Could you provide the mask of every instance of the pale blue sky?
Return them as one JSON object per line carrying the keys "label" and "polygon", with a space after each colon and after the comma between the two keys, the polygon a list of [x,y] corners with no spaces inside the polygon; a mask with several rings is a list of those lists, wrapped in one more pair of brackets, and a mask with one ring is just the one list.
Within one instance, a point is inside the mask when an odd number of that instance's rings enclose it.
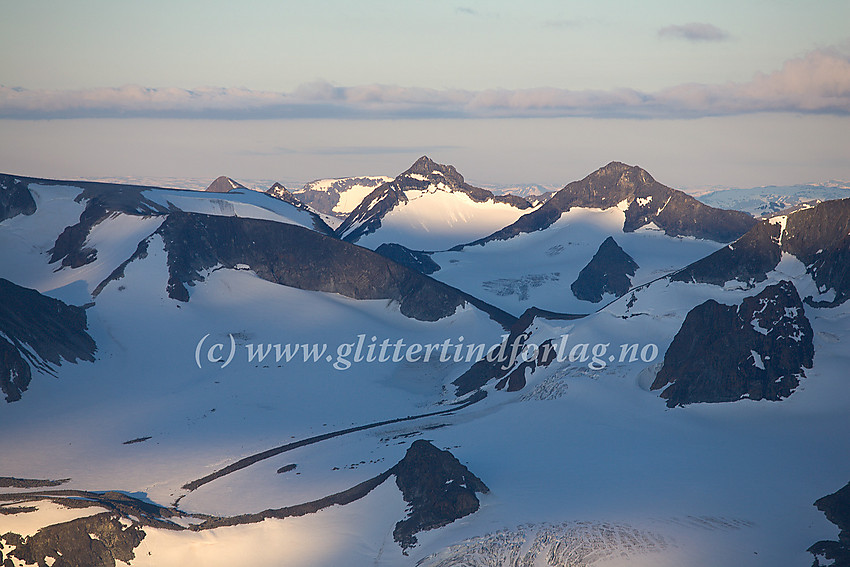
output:
{"label": "pale blue sky", "polygon": [[847,0],[792,1],[770,0],[695,2],[648,0],[643,2],[573,1],[506,2],[501,0],[316,2],[0,1],[0,171],[43,176],[235,176],[304,181],[323,176],[398,173],[424,152],[482,183],[538,183],[562,185],[614,159],[639,164],[672,185],[690,186],[792,183],[850,177],[850,5]]}
{"label": "pale blue sky", "polygon": [[[10,87],[58,89],[119,86],[132,83],[150,87],[244,87],[256,90],[289,91],[301,84],[321,80],[346,87],[372,83],[463,89],[554,87],[574,89],[605,89],[617,87],[652,90],[687,82],[714,83],[749,80],[754,73],[776,71],[785,60],[849,39],[850,3],[845,0],[791,1],[769,0],[693,2],[654,0],[640,2],[570,1],[383,0],[295,2],[255,1],[90,1],[4,0],[0,25],[0,84]],[[658,36],[660,28],[693,22],[710,23],[729,35],[722,41],[689,41]]]}

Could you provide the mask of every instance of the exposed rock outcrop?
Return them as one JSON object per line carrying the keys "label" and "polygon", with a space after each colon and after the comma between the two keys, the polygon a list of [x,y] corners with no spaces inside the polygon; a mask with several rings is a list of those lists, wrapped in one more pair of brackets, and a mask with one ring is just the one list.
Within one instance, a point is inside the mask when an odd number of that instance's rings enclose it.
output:
{"label": "exposed rock outcrop", "polygon": [[783,281],[767,287],[759,294],[745,298],[740,306],[728,306],[709,300],[693,308],[689,313],[665,354],[663,365],[651,386],[652,390],[663,389],[660,396],[666,399],[669,407],[701,402],[727,402],[747,398],[753,400],[780,400],[791,395],[804,375],[804,368],[812,368],[814,352],[812,329],[797,291],[791,282]]}
{"label": "exposed rock outcrop", "polygon": [[306,212],[311,215],[313,222],[313,228],[317,231],[327,235],[332,235],[334,231],[325,221],[320,215],[309,206],[300,200],[282,185],[276,182],[266,192],[266,194],[289,204],[299,210]]}
{"label": "exposed rock outcrop", "polygon": [[28,565],[51,565],[55,567],[114,567],[117,561],[128,563],[135,558],[134,550],[145,537],[144,531],[137,525],[124,526],[117,515],[110,513],[103,513],[45,527],[32,536],[22,537],[16,534],[8,533],[2,536],[8,546],[15,547],[7,553],[9,558],[14,557]]}
{"label": "exposed rock outcrop", "polygon": [[806,303],[820,307],[833,307],[841,304],[850,298],[850,199],[825,202],[782,216],[762,221],[736,242],[692,264],[670,277],[674,281],[695,282],[722,285],[733,280],[751,284],[766,280],[766,274],[776,268],[783,252],[793,255],[804,264],[822,293],[832,290],[835,295],[831,300],[815,300],[811,297],[806,297]]}
{"label": "exposed rock outcrop", "polygon": [[396,483],[404,498],[410,505],[407,518],[397,523],[393,532],[394,539],[405,549],[413,546],[417,543],[416,533],[441,527],[477,511],[480,505],[476,493],[489,493],[488,487],[453,456],[450,452],[441,450],[426,440],[417,440],[409,448],[405,456],[391,471],[396,477]]}
{"label": "exposed rock outcrop", "polygon": [[0,337],[0,387],[9,402],[19,400],[31,381],[32,367],[47,373],[53,373],[52,366],[59,366],[62,360],[73,362],[80,360],[93,361],[97,345],[87,332],[87,320],[84,310],[43,295],[35,290],[19,286],[5,279],[0,278],[0,332],[5,338]]}
{"label": "exposed rock outcrop", "polygon": [[28,183],[18,178],[3,174],[0,174],[0,222],[14,217],[20,214],[31,215],[36,211],[37,206],[28,187]]}
{"label": "exposed rock outcrop", "polygon": [[581,271],[578,277],[571,285],[572,292],[578,299],[595,303],[600,302],[606,293],[619,297],[627,293],[631,286],[631,280],[639,266],[616,242],[610,235],[601,245],[591,260]]}
{"label": "exposed rock outcrop", "polygon": [[825,514],[828,520],[837,526],[840,530],[838,541],[831,540],[819,541],[807,550],[815,556],[813,567],[850,567],[850,482],[843,488],[832,494],[818,500],[813,504]]}
{"label": "exposed rock outcrop", "polygon": [[395,262],[424,274],[429,275],[439,270],[440,266],[432,259],[430,253],[412,250],[399,244],[391,243],[383,243],[375,251],[375,252],[392,260]]}
{"label": "exposed rock outcrop", "polygon": [[503,324],[511,324],[515,319],[506,313],[485,304],[453,288],[394,262],[369,250],[323,235],[303,227],[263,220],[175,212],[170,215],[157,232],[162,235],[168,255],[169,282],[168,291],[170,297],[182,301],[189,301],[188,287],[203,279],[202,272],[219,266],[234,268],[241,263],[250,266],[260,278],[299,289],[337,293],[355,299],[389,299],[399,303],[402,314],[419,320],[434,321],[454,313],[457,308],[469,302],[490,314],[492,318]]}
{"label": "exposed rock outcrop", "polygon": [[97,250],[90,246],[86,246],[86,241],[93,227],[117,212],[132,215],[158,215],[167,213],[168,209],[148,199],[143,193],[150,188],[136,186],[93,183],[72,183],[84,189],[75,199],[76,202],[86,202],[86,207],[80,216],[79,222],[64,229],[48,252],[51,256],[49,263],[61,262],[62,266],[76,268],[92,263],[97,259]]}

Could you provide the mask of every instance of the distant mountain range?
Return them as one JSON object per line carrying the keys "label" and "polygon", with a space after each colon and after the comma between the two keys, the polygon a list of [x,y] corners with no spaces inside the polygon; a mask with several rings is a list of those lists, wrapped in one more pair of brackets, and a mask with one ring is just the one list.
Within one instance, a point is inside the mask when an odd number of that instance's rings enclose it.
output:
{"label": "distant mountain range", "polygon": [[822,184],[810,184],[786,186],[770,186],[750,188],[734,188],[718,190],[704,193],[698,197],[700,201],[709,205],[720,208],[743,211],[758,217],[769,216],[784,210],[806,203],[839,199],[850,198],[850,182],[833,181]]}

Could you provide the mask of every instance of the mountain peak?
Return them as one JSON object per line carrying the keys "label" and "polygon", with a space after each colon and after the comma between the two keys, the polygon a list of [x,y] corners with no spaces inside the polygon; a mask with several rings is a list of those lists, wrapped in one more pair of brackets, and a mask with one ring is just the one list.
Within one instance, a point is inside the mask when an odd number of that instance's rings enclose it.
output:
{"label": "mountain peak", "polygon": [[525,199],[512,195],[495,195],[487,190],[469,185],[453,166],[440,164],[432,160],[427,156],[421,156],[413,165],[394,179],[379,186],[363,199],[336,230],[337,237],[354,243],[364,235],[373,233],[383,225],[381,219],[388,214],[397,206],[408,202],[407,191],[432,191],[436,190],[452,193],[463,193],[476,203],[494,202],[507,204],[519,210],[531,208],[531,204]]}
{"label": "mountain peak", "polygon": [[701,203],[689,195],[659,183],[646,171],[639,167],[613,161],[578,181],[571,182],[555,194],[541,207],[519,219],[513,224],[483,239],[469,244],[482,244],[491,240],[504,240],[520,234],[546,229],[573,207],[603,209],[608,209],[625,203],[623,232],[632,232],[651,223],[662,229],[669,237],[690,236],[726,243],[737,239],[749,230],[757,221],[747,213],[717,209]]}
{"label": "mountain peak", "polygon": [[247,189],[245,186],[226,176],[219,176],[204,190],[208,192],[226,193],[236,189]]}
{"label": "mountain peak", "polygon": [[423,155],[406,171],[402,175],[418,174],[428,177],[436,174],[443,177],[449,182],[457,186],[463,186],[465,182],[463,176],[458,172],[454,166],[441,164],[434,161],[427,156]]}
{"label": "mountain peak", "polygon": [[640,187],[647,184],[654,184],[655,180],[647,171],[638,166],[630,165],[616,161],[612,161],[589,175],[585,179],[591,179],[601,181],[605,186],[616,192],[621,192],[631,196]]}
{"label": "mountain peak", "polygon": [[297,206],[301,205],[300,201],[288,190],[281,184],[276,182],[265,192],[267,194],[284,201]]}
{"label": "mountain peak", "polygon": [[635,260],[622,249],[612,236],[608,236],[602,243],[590,261],[581,271],[578,277],[571,285],[571,289],[576,298],[594,303],[600,302],[606,293],[620,297],[629,291],[631,284],[631,279],[639,267]]}

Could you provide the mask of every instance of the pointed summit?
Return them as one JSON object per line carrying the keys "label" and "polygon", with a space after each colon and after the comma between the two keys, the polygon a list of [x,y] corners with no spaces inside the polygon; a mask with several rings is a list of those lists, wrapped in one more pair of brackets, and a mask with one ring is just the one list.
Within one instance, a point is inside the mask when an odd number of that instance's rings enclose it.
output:
{"label": "pointed summit", "polygon": [[505,240],[522,233],[533,232],[546,229],[573,207],[603,209],[619,206],[625,211],[624,232],[632,232],[652,222],[669,236],[689,236],[726,243],[737,239],[758,222],[747,213],[717,209],[701,203],[689,195],[661,184],[642,168],[614,161],[595,171],[579,181],[572,182],[559,191],[541,207],[517,220],[514,224],[472,244],[481,244],[493,240]]}
{"label": "pointed summit", "polygon": [[276,181],[265,193],[270,196],[286,203],[294,207],[311,215],[313,221],[314,229],[323,234],[329,235],[333,233],[333,229],[327,222],[335,220],[329,215],[323,215],[301,201],[281,184]]}
{"label": "pointed summit", "polygon": [[[406,226],[421,227],[414,230],[433,234],[457,232],[458,225],[446,226],[454,218],[462,218],[464,223],[473,224],[469,219],[478,214],[474,212],[482,203],[503,204],[511,206],[511,221],[521,213],[512,216],[514,212],[531,208],[531,204],[523,198],[512,195],[496,196],[490,191],[467,184],[461,174],[452,166],[438,163],[423,155],[409,168],[392,180],[379,186],[361,201],[335,232],[338,237],[350,242],[356,242],[362,237],[375,232],[380,229],[386,216],[404,209],[409,216],[400,222]],[[464,202],[464,213],[449,214],[451,208],[457,206],[458,194],[465,194],[459,200]],[[412,200],[419,202],[412,208],[420,210],[416,214],[405,208]],[[433,218],[441,216],[434,211],[444,212],[444,219],[435,224]],[[428,226],[422,224],[422,217],[429,219]],[[430,207],[423,206],[423,202],[431,202]],[[421,215],[417,221],[417,214]]]}
{"label": "pointed summit", "polygon": [[639,266],[618,244],[613,237],[609,236],[603,242],[591,260],[581,271],[578,277],[571,285],[572,292],[578,299],[595,303],[601,302],[605,293],[620,297],[625,294],[631,286],[631,280]]}
{"label": "pointed summit", "polygon": [[247,189],[245,186],[226,176],[219,176],[204,190],[208,192],[225,193],[238,189]]}
{"label": "pointed summit", "polygon": [[288,190],[281,183],[276,182],[265,192],[269,195],[296,206],[302,206],[301,202]]}
{"label": "pointed summit", "polygon": [[440,176],[453,185],[460,187],[464,186],[465,182],[463,176],[458,172],[454,166],[441,164],[434,161],[427,156],[422,156],[407,170],[400,175],[406,175],[415,174],[427,177],[435,176]]}

